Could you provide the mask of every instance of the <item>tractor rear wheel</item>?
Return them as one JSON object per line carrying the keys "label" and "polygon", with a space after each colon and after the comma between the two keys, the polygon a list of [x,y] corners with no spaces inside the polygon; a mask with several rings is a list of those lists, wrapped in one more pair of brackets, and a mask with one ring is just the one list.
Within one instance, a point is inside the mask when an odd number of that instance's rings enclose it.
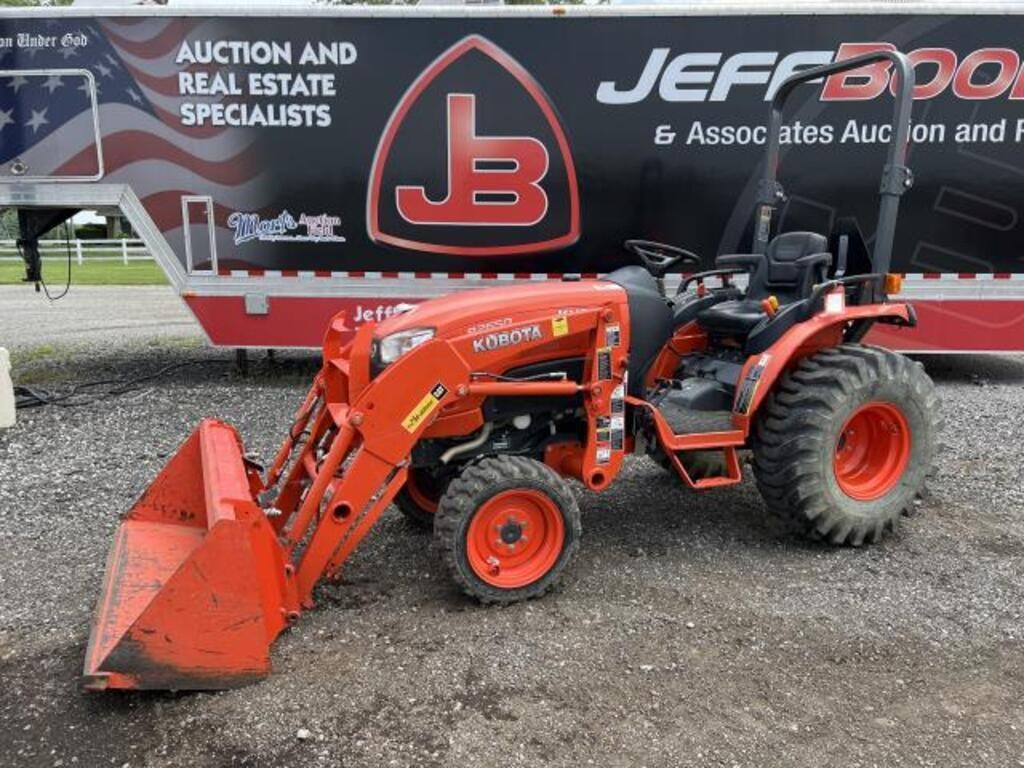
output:
{"label": "tractor rear wheel", "polygon": [[805,359],[781,379],[760,411],[753,437],[754,471],[760,492],[770,510],[791,521],[805,533],[838,545],[874,542],[895,528],[901,514],[909,512],[931,469],[936,447],[938,396],[922,365],[890,351],[864,345],[848,344],[818,352]]}
{"label": "tractor rear wheel", "polygon": [[485,603],[513,603],[540,596],[554,587],[578,549],[581,532],[580,511],[569,484],[543,463],[520,456],[490,457],[469,465],[448,487],[440,502],[435,519],[435,536],[446,564],[455,580],[466,593]]}
{"label": "tractor rear wheel", "polygon": [[426,470],[417,468],[409,470],[405,485],[395,496],[394,503],[407,519],[417,527],[428,530],[432,529],[439,502],[444,490],[446,483]]}

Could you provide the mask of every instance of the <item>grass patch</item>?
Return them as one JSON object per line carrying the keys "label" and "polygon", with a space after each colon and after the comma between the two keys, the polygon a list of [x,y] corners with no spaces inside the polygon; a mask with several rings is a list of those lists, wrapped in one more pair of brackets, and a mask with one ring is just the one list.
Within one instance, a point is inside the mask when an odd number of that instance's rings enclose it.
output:
{"label": "grass patch", "polygon": [[56,346],[51,344],[41,344],[36,346],[23,349],[16,349],[11,351],[11,360],[12,368],[22,366],[36,362],[43,361],[57,356],[60,352]]}
{"label": "grass patch", "polygon": [[[133,261],[126,264],[120,261],[87,261],[79,266],[73,259],[71,267],[71,277],[72,285],[164,285],[168,282],[164,273],[155,260]],[[67,260],[44,259],[42,269],[43,277],[51,288],[60,289],[67,280]],[[21,262],[3,261],[0,265],[0,285],[20,284],[24,276],[24,266]]]}
{"label": "grass patch", "polygon": [[74,357],[74,350],[66,345],[41,344],[26,348],[11,350],[11,375],[16,385],[42,385],[60,383],[74,378],[74,368],[71,364]]}

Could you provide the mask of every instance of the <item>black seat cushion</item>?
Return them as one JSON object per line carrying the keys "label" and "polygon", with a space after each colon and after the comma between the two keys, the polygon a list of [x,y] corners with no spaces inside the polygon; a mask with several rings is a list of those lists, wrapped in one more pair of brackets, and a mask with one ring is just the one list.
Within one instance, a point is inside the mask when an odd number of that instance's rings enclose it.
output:
{"label": "black seat cushion", "polygon": [[765,312],[759,300],[749,299],[738,299],[719,303],[698,313],[697,318],[700,325],[706,329],[720,335],[746,337],[750,332],[765,316]]}
{"label": "black seat cushion", "polygon": [[761,301],[774,295],[782,307],[806,299],[814,284],[823,280],[830,261],[827,238],[814,232],[789,232],[778,235],[769,242],[763,255],[752,270],[745,298],[723,302],[698,313],[697,318],[702,327],[717,335],[744,338],[766,317]]}
{"label": "black seat cushion", "polygon": [[715,305],[723,302],[742,298],[742,292],[737,288],[718,289],[703,296],[688,296],[678,297],[672,302],[673,322],[674,330],[679,328],[697,319],[701,312]]}

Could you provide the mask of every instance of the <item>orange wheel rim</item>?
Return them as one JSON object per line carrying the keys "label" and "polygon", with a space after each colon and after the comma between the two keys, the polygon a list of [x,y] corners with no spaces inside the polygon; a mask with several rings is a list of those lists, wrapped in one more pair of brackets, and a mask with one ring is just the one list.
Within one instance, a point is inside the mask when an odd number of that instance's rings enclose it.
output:
{"label": "orange wheel rim", "polygon": [[406,483],[406,489],[411,499],[423,510],[429,513],[433,514],[437,512],[439,501],[439,494],[432,493],[427,489],[421,486],[421,482],[416,472],[408,472]]}
{"label": "orange wheel rim", "polygon": [[898,485],[908,465],[911,452],[911,434],[905,415],[893,404],[880,402],[873,402],[863,405],[854,412],[844,425],[836,444],[834,463],[835,476],[840,489],[848,496],[859,501],[870,501],[883,497]]}
{"label": "orange wheel rim", "polygon": [[526,489],[516,489],[499,493],[482,505],[473,516],[466,535],[466,548],[468,561],[476,576],[489,585],[506,589],[520,588],[539,580],[556,564],[563,547],[566,532],[560,509],[552,499],[542,492]]}

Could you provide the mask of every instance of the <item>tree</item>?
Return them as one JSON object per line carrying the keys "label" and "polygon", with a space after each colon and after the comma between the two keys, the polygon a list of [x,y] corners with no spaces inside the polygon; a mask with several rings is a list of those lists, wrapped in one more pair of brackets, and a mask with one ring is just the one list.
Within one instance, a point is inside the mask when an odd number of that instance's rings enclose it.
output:
{"label": "tree", "polygon": [[16,239],[18,236],[18,230],[17,213],[15,209],[11,208],[7,208],[0,211],[0,239],[6,240],[9,239]]}

